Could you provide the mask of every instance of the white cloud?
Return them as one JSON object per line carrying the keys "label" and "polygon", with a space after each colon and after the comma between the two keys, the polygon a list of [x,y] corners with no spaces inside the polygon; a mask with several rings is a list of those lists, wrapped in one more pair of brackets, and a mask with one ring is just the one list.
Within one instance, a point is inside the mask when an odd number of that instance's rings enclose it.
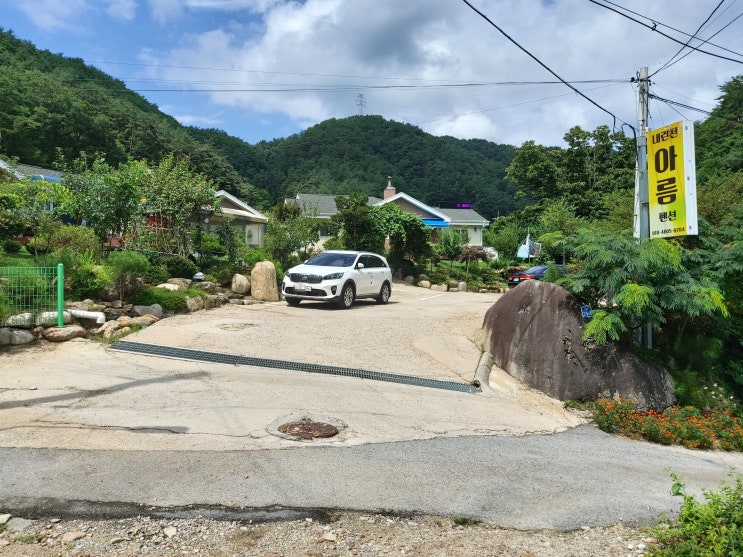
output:
{"label": "white cloud", "polygon": [[[298,129],[330,117],[344,117],[357,113],[356,96],[361,92],[366,100],[365,113],[418,125],[428,132],[517,144],[529,139],[554,146],[574,124],[591,130],[614,122],[636,124],[636,93],[629,81],[643,65],[657,71],[681,46],[611,11],[583,0],[471,0],[534,59],[460,1],[432,0],[146,0],[153,24],[135,20],[137,0],[104,0],[110,16],[138,26],[132,46],[139,59],[151,65],[144,70],[148,78],[163,81],[164,88],[213,89],[205,104],[203,95],[186,114],[219,114],[224,109],[270,118],[278,116],[284,127],[290,119]],[[743,71],[740,65],[695,52],[652,78],[653,90],[657,95],[707,109],[714,107],[720,85]],[[686,41],[685,36],[663,25],[693,32],[713,8],[697,0],[626,0],[621,4],[656,21],[662,31]],[[102,8],[91,0],[26,0],[23,9],[38,27],[69,28],[81,13]],[[659,126],[681,118],[700,119],[702,114],[651,102],[651,124]],[[743,52],[742,19],[711,40],[737,52]],[[535,57],[607,111],[602,110],[564,85],[528,83],[558,81]],[[707,37],[735,17],[731,10],[710,23]],[[616,80],[608,83],[577,83],[586,80]],[[183,96],[181,107],[193,101]],[[471,83],[492,83],[476,87]]]}
{"label": "white cloud", "polygon": [[[223,73],[220,80],[240,81],[240,89],[275,89],[264,92],[214,93],[214,103],[243,107],[261,113],[279,112],[299,122],[317,122],[326,118],[353,115],[358,92],[365,94],[366,112],[416,124],[433,133],[520,143],[529,138],[548,144],[558,144],[567,130],[576,124],[591,130],[600,125],[614,125],[613,117],[563,85],[455,87],[462,83],[554,81],[558,79],[462,3],[425,0],[404,3],[397,0],[308,0],[302,3],[288,2],[268,3],[260,26],[234,25],[234,19],[215,30],[188,38],[181,47],[165,54],[161,63],[216,68],[244,69],[245,73]],[[617,127],[624,121],[636,125],[636,97],[629,82],[643,64],[657,70],[680,46],[606,9],[578,0],[550,3],[515,0],[480,0],[477,5],[518,43],[565,80],[623,80],[623,83],[575,84],[578,89],[617,118]],[[717,96],[720,82],[731,78],[738,67],[701,54],[695,54],[653,78],[657,85],[670,84],[680,94],[687,94],[697,102],[707,102]],[[710,6],[691,0],[668,1],[651,4],[638,0],[627,0],[625,6],[690,33],[708,14]],[[189,0],[190,7],[257,5],[247,1]],[[731,31],[713,40],[743,51],[742,34]],[[218,72],[193,71],[192,79],[217,80]],[[390,89],[389,86],[409,86],[405,89]],[[699,119],[696,112],[684,116]],[[295,92],[276,92],[282,87]],[[679,117],[666,108],[670,118]]]}
{"label": "white cloud", "polygon": [[110,16],[116,19],[122,19],[128,21],[133,21],[136,16],[137,4],[136,0],[106,0],[108,7],[106,11]]}
{"label": "white cloud", "polygon": [[86,8],[86,0],[68,0],[61,2],[54,0],[26,0],[18,6],[26,15],[33,24],[45,30],[62,29],[74,29],[76,22],[76,16]]}

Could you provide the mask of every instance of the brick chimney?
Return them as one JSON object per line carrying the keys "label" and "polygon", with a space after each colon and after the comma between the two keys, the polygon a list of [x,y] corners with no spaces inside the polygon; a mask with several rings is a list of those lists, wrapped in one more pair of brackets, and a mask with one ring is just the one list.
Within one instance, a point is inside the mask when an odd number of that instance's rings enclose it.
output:
{"label": "brick chimney", "polygon": [[396,189],[392,186],[391,177],[392,176],[388,176],[388,183],[383,193],[383,199],[387,199],[395,195],[396,193]]}

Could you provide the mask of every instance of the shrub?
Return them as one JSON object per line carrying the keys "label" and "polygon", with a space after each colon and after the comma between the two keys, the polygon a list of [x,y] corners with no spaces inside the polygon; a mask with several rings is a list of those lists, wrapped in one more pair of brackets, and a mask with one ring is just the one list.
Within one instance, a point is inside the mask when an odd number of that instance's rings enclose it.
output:
{"label": "shrub", "polygon": [[186,298],[198,296],[204,298],[208,295],[203,290],[192,288],[182,290],[172,291],[164,288],[148,287],[129,298],[127,302],[137,305],[148,305],[159,304],[167,313],[176,313],[187,309]]}
{"label": "shrub", "polygon": [[172,278],[186,278],[191,279],[198,269],[195,263],[186,257],[180,256],[174,256],[165,260],[165,267]]}
{"label": "shrub", "polygon": [[91,260],[87,260],[79,265],[72,273],[69,278],[69,287],[70,293],[75,299],[95,298],[99,296],[102,289],[113,282],[113,276],[109,267],[97,264]]}
{"label": "shrub", "polygon": [[246,268],[240,265],[223,262],[221,264],[212,266],[206,274],[207,278],[211,281],[221,285],[228,284],[231,280],[232,276],[237,273],[242,274],[250,273]]}
{"label": "shrub", "polygon": [[44,254],[53,252],[66,251],[79,254],[91,253],[97,256],[100,252],[101,246],[100,241],[91,228],[82,226],[70,225],[64,225],[57,221],[48,221],[38,228],[34,237],[29,240],[27,250],[32,253]]}
{"label": "shrub", "polygon": [[265,250],[261,248],[256,249],[251,249],[244,255],[243,260],[245,264],[252,268],[255,264],[261,261],[266,260],[270,260],[271,258]]}
{"label": "shrub", "polygon": [[[671,407],[660,413],[651,410],[647,412],[637,412],[635,402],[626,399],[610,400],[601,400],[591,404],[595,422],[600,429],[609,433],[614,433],[635,439],[643,439],[665,445],[679,445],[692,449],[706,449],[713,448],[730,451],[743,451],[743,425],[731,410],[715,410],[705,413],[691,406]],[[731,401],[731,409],[736,406]]]}
{"label": "shrub", "polygon": [[151,264],[147,271],[143,275],[144,280],[147,285],[157,285],[166,282],[170,277],[168,272],[164,265],[153,265]]}
{"label": "shrub", "polygon": [[700,502],[684,491],[684,485],[676,475],[672,474],[674,482],[672,490],[673,495],[683,496],[683,500],[677,521],[664,520],[653,532],[659,543],[648,548],[648,555],[659,557],[691,557],[740,556],[743,545],[743,479],[739,474],[729,474],[734,480],[734,485],[724,485],[717,491],[702,491],[706,502]]}
{"label": "shrub", "polygon": [[120,295],[120,299],[124,299],[125,290],[134,286],[135,279],[143,277],[150,267],[150,263],[146,256],[138,252],[130,251],[118,251],[110,253],[106,261],[106,265],[110,268],[112,279]]}
{"label": "shrub", "polygon": [[11,239],[6,239],[3,243],[3,249],[6,253],[13,254],[20,252],[23,247],[21,243],[15,240]]}

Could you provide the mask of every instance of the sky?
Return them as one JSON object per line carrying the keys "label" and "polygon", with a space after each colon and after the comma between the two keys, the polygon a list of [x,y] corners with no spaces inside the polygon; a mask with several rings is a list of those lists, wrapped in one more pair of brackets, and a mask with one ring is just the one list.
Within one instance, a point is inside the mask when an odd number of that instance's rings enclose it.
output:
{"label": "sky", "polygon": [[743,0],[417,0],[0,0],[0,27],[44,50],[81,60],[118,79],[184,125],[219,129],[253,144],[293,135],[325,120],[363,114],[414,125],[433,135],[485,140],[518,146],[530,140],[543,145],[565,146],[563,137],[574,125],[590,131],[602,125],[631,134],[630,126],[637,126],[637,77],[641,67],[648,67],[654,99],[649,104],[650,130],[681,120],[703,120],[712,109],[721,95],[720,86],[743,73]]}

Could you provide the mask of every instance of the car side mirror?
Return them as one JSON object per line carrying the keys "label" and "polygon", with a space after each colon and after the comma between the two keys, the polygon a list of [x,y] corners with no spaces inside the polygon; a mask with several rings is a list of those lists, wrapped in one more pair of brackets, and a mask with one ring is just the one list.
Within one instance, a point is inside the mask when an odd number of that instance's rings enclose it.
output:
{"label": "car side mirror", "polygon": [[356,268],[358,269],[362,269],[364,268],[364,264],[359,262],[358,264],[357,262]]}

